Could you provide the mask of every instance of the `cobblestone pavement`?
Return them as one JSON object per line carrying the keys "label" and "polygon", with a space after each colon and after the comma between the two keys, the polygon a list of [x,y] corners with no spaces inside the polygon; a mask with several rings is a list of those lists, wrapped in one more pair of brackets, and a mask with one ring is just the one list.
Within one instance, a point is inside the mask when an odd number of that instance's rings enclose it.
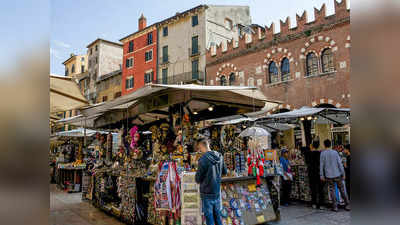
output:
{"label": "cobblestone pavement", "polygon": [[348,212],[343,209],[339,209],[339,212],[334,212],[327,209],[323,210],[312,209],[311,207],[307,207],[303,204],[296,204],[285,207],[283,205],[281,208],[281,221],[267,224],[274,225],[350,225],[351,221],[350,212]]}
{"label": "cobblestone pavement", "polygon": [[58,190],[52,185],[50,188],[50,207],[49,224],[52,225],[124,225],[116,219],[106,214],[100,210],[94,207],[90,204],[86,202],[81,202],[81,193],[73,193],[69,194]]}
{"label": "cobblestone pavement", "polygon": [[[54,186],[51,186],[50,201],[50,217],[49,215],[50,225],[123,225],[123,223],[99,210],[88,203],[81,201],[81,193],[76,193],[70,194],[56,190]],[[343,210],[341,210],[337,213],[326,210],[315,210],[309,207],[307,207],[301,204],[296,204],[285,207],[281,207],[281,221],[268,224],[273,225],[350,225],[350,213]]]}

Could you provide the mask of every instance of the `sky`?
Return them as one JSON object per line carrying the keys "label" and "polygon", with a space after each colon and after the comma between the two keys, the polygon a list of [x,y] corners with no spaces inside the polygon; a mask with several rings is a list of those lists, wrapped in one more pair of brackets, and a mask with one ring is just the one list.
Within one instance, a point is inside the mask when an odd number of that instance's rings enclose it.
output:
{"label": "sky", "polygon": [[[137,31],[137,22],[142,12],[147,19],[147,25],[152,24],[196,6],[200,4],[229,5],[246,5],[250,7],[250,13],[253,23],[259,24],[263,26],[275,23],[275,31],[279,33],[279,20],[285,20],[287,16],[291,17],[291,26],[296,27],[296,13],[301,15],[305,9],[308,13],[308,20],[313,22],[314,18],[313,7],[320,8],[324,2],[327,8],[327,15],[334,14],[334,0],[196,0],[148,0],[144,1],[140,0],[71,0],[67,1],[57,0],[52,0],[50,7],[50,73],[64,75],[64,67],[62,63],[69,58],[71,53],[78,54],[82,54],[86,53],[86,46],[97,38],[101,38],[112,41],[117,42],[123,37]],[[348,8],[351,0],[347,0]]]}

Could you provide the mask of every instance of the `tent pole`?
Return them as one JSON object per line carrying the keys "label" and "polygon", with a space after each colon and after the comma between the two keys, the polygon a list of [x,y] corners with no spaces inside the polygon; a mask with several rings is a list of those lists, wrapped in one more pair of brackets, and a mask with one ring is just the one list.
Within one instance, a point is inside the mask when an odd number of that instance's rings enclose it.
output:
{"label": "tent pole", "polygon": [[86,118],[85,116],[84,125],[84,146],[86,149],[86,128],[87,124],[86,123]]}

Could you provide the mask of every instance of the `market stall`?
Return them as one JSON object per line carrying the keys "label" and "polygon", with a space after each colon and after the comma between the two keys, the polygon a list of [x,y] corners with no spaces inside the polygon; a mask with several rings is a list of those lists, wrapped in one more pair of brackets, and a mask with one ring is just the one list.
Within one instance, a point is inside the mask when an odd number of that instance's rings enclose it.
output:
{"label": "market stall", "polygon": [[[311,151],[311,142],[317,142],[322,143],[326,139],[333,140],[334,145],[333,148],[338,148],[350,142],[350,138],[349,134],[350,128],[350,109],[324,108],[319,108],[303,107],[299,109],[287,112],[274,114],[258,118],[255,122],[265,126],[276,126],[279,124],[290,125],[291,129],[284,131],[278,131],[274,137],[277,148],[287,148],[290,153],[291,170],[295,175],[293,178],[291,195],[292,199],[309,202],[311,197],[309,174],[306,157],[307,151]],[[328,192],[327,187],[324,188],[326,204],[331,201]],[[317,151],[323,148],[321,144],[319,149],[313,149]]]}
{"label": "market stall", "polygon": [[[115,216],[129,224],[174,224],[178,223],[189,224],[201,224],[199,207],[192,202],[200,197],[196,193],[197,184],[188,182],[184,174],[196,172],[197,160],[200,156],[193,147],[195,140],[212,126],[207,120],[214,118],[251,112],[262,109],[268,101],[259,91],[251,87],[211,87],[195,85],[149,85],[133,93],[100,105],[86,108],[81,110],[83,117],[88,118],[95,115],[100,115],[92,121],[95,128],[101,128],[118,129],[118,143],[119,151],[112,154],[112,162],[108,165],[105,155],[92,156],[92,165],[88,167],[87,192],[83,193],[85,199],[89,200],[96,206]],[[277,192],[273,184],[267,185],[268,179],[263,179],[268,175],[257,172],[249,177],[247,161],[251,154],[254,159],[254,163],[261,163],[265,158],[263,150],[259,149],[249,150],[246,145],[248,137],[239,137],[239,133],[228,131],[217,132],[218,138],[229,144],[223,149],[214,149],[224,153],[228,153],[233,157],[226,156],[226,162],[230,168],[229,178],[224,178],[222,188],[235,187],[236,195],[241,197],[245,196],[247,204],[245,209],[240,204],[237,208],[226,205],[227,211],[236,210],[235,217],[229,216],[230,220],[239,220],[242,210],[244,218],[251,218],[256,214],[258,219],[244,224],[254,224],[264,221],[274,220],[278,218],[274,204],[273,197],[261,198],[263,194]],[[236,146],[235,151],[229,151],[230,146]],[[189,191],[189,198],[184,194]],[[196,223],[192,223],[195,216]],[[225,221],[229,221],[226,216]]]}
{"label": "market stall", "polygon": [[59,132],[55,133],[53,137],[54,141],[58,145],[52,147],[52,155],[56,156],[54,162],[55,176],[56,184],[61,188],[69,192],[80,192],[82,189],[85,183],[83,179],[85,172],[86,167],[86,163],[89,152],[84,146],[84,138],[89,138],[87,139],[93,140],[93,136],[101,134],[105,135],[110,132],[90,130],[82,128],[78,128],[73,130]]}

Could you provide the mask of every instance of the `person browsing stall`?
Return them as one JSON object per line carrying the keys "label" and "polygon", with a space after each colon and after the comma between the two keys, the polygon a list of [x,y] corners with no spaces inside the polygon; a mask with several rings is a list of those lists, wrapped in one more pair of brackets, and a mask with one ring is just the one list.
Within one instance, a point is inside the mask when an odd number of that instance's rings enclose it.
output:
{"label": "person browsing stall", "polygon": [[203,155],[198,161],[198,168],[195,177],[196,183],[200,184],[200,196],[201,196],[203,212],[206,219],[206,225],[222,225],[221,216],[221,205],[220,194],[221,176],[227,174],[227,170],[223,160],[223,156],[219,153],[210,149],[209,142],[204,138],[202,138],[197,141],[197,148]]}
{"label": "person browsing stall", "polygon": [[345,210],[350,210],[350,204],[347,193],[346,193],[343,180],[345,180],[345,171],[343,165],[342,160],[337,151],[331,149],[331,142],[328,138],[324,141],[324,145],[326,149],[321,152],[320,159],[320,175],[321,181],[327,181],[329,189],[329,193],[333,202],[332,210],[336,212],[338,211],[337,204],[338,200],[335,193],[335,184],[336,184],[346,204]]}
{"label": "person browsing stall", "polygon": [[293,179],[290,167],[289,157],[289,153],[287,149],[282,149],[281,153],[280,162],[282,166],[284,174],[283,176],[282,185],[282,205],[286,206],[289,205],[290,201],[291,188],[292,184],[292,179]]}

